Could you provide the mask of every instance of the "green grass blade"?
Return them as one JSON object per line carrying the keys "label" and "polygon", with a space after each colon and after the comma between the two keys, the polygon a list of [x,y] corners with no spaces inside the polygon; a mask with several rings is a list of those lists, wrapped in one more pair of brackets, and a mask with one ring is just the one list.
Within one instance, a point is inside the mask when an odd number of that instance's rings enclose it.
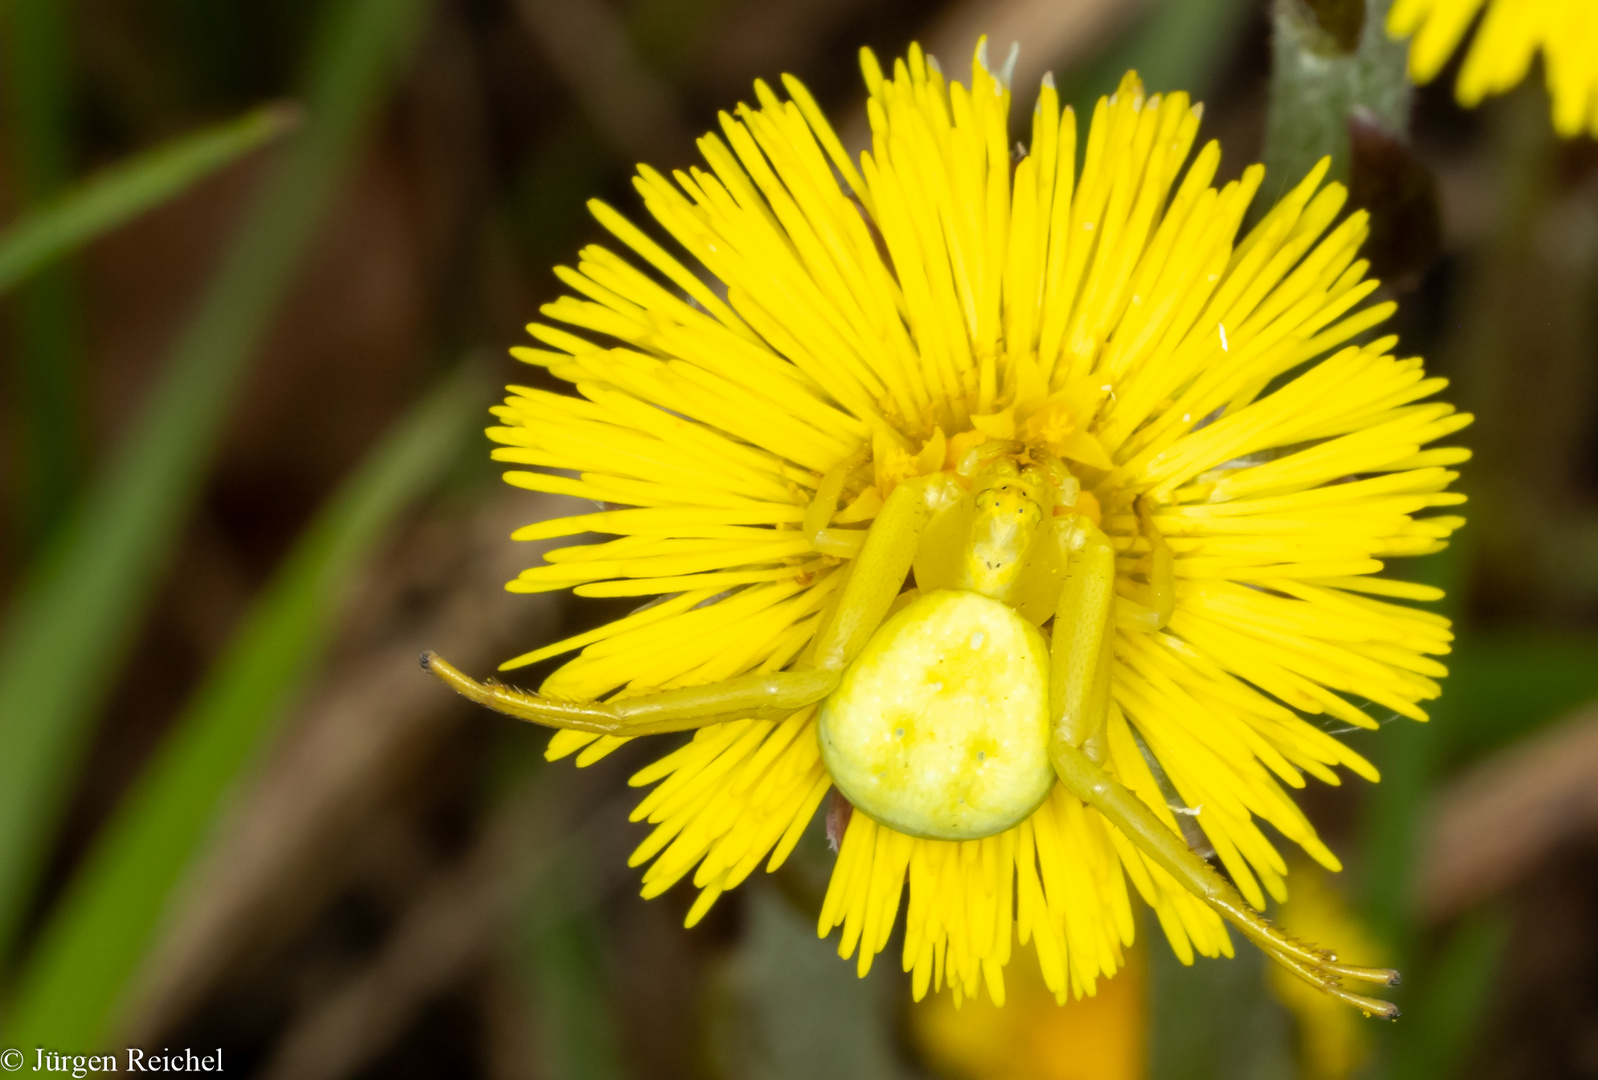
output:
{"label": "green grass blade", "polygon": [[487,404],[487,388],[474,372],[454,378],[400,423],[324,508],[301,537],[183,713],[173,731],[103,833],[46,926],[20,980],[0,1044],[76,1048],[101,1047],[128,982],[148,948],[175,885],[207,837],[225,795],[275,729],[326,646],[343,588],[398,513],[435,483],[459,453]]}
{"label": "green grass blade", "polygon": [[45,548],[51,535],[67,521],[82,492],[87,441],[83,362],[84,348],[83,289],[78,267],[67,262],[48,267],[25,283],[9,299],[10,313],[6,349],[14,406],[10,411],[15,427],[17,493],[11,521],[17,552],[26,558]]}
{"label": "green grass blade", "polygon": [[72,53],[71,34],[72,12],[69,4],[40,4],[30,0],[0,0],[0,78],[3,82],[10,168],[8,177],[22,200],[32,203],[64,186],[71,172]]}
{"label": "green grass blade", "polygon": [[44,204],[21,215],[0,234],[0,293],[32,273],[107,231],[174,196],[212,172],[298,125],[299,112],[291,106],[277,105],[257,109],[244,116],[145,151],[104,170]]}
{"label": "green grass blade", "polygon": [[618,1080],[626,1074],[619,1059],[615,1009],[607,994],[603,932],[594,910],[575,902],[572,893],[582,890],[581,869],[563,868],[561,873],[545,876],[523,908],[523,917],[512,952],[522,977],[530,984],[539,1040],[538,1075],[554,1080]]}
{"label": "green grass blade", "polygon": [[1409,1025],[1394,1030],[1396,1047],[1387,1080],[1442,1080],[1464,1073],[1463,1065],[1481,1038],[1484,1018],[1492,1002],[1496,981],[1510,937],[1510,921],[1504,913],[1488,910],[1470,916],[1456,928],[1419,989],[1416,1007],[1405,1014],[1414,1018]]}
{"label": "green grass blade", "polygon": [[[63,262],[41,274],[10,301],[6,357],[15,394],[11,417],[15,425],[17,500],[12,520],[18,551],[30,556],[66,518],[79,495],[87,446],[83,386],[83,360],[85,352],[83,284],[78,267]],[[74,149],[71,12],[68,4],[43,4],[27,0],[0,0],[0,55],[9,187],[20,206],[33,207],[56,195],[69,184]]]}
{"label": "green grass blade", "polygon": [[1149,4],[1109,46],[1066,70],[1056,72],[1062,103],[1072,104],[1079,117],[1091,117],[1098,97],[1114,93],[1126,71],[1135,68],[1149,93],[1189,92],[1196,101],[1211,93],[1258,3],[1254,0],[1187,0]]}
{"label": "green grass blade", "polygon": [[302,135],[265,182],[236,239],[112,460],[90,489],[84,505],[21,589],[0,641],[0,957],[6,956],[92,720],[129,648],[136,627],[196,495],[244,370],[417,25],[424,0],[343,0],[331,8],[308,67],[307,122]]}
{"label": "green grass blade", "polygon": [[[1349,744],[1370,758],[1381,772],[1381,782],[1363,792],[1360,850],[1362,862],[1360,900],[1361,915],[1384,947],[1383,964],[1403,969],[1415,954],[1418,928],[1412,884],[1417,861],[1420,819],[1434,784],[1443,734],[1452,727],[1458,696],[1445,679],[1441,698],[1429,704],[1430,723],[1420,724],[1396,718],[1379,731],[1348,736]],[[1458,622],[1467,602],[1469,552],[1457,542],[1444,551],[1412,561],[1400,569],[1403,577],[1444,589],[1446,598],[1428,608]]]}

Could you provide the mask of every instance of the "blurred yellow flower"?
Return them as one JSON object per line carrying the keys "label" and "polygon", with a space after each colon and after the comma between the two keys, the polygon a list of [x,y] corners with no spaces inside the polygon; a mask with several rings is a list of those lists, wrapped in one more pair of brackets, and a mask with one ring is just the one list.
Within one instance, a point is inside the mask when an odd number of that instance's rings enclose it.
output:
{"label": "blurred yellow flower", "polygon": [[[1045,79],[1024,148],[1009,133],[1010,88],[980,47],[963,86],[915,46],[887,73],[864,51],[872,150],[852,159],[801,82],[785,76],[786,101],[766,84],[698,144],[707,165],[666,175],[642,166],[634,185],[677,255],[603,202],[590,208],[631,257],[595,243],[557,273],[573,292],[546,306],[518,358],[575,387],[577,395],[514,386],[491,433],[513,485],[595,501],[598,511],[526,526],[519,540],[607,533],[617,539],[561,547],[509,585],[511,591],[661,598],[623,618],[507,662],[505,670],[582,650],[509,712],[559,727],[547,755],[591,765],[629,737],[570,729],[561,702],[601,702],[766,673],[818,674],[805,655],[837,605],[868,529],[898,486],[928,478],[956,485],[956,465],[989,444],[1028,468],[1050,468],[1078,519],[1107,534],[1114,623],[1092,759],[1156,832],[1127,835],[1059,782],[995,834],[955,840],[908,835],[857,811],[849,816],[819,925],[865,973],[889,941],[908,885],[902,960],[918,1000],[936,986],[1001,1002],[1013,944],[1032,944],[1053,997],[1086,996],[1120,968],[1134,932],[1131,893],[1146,901],[1180,959],[1232,954],[1216,901],[1173,876],[1179,813],[1190,815],[1250,904],[1285,896],[1285,866],[1262,822],[1334,870],[1339,863],[1283,788],[1377,772],[1322,722],[1376,728],[1359,703],[1422,721],[1451,638],[1446,619],[1390,601],[1438,599],[1438,590],[1375,576],[1386,557],[1435,552],[1463,519],[1418,514],[1464,501],[1447,489],[1466,450],[1423,448],[1470,422],[1431,397],[1445,385],[1368,333],[1392,314],[1357,255],[1368,226],[1321,164],[1237,241],[1264,169],[1214,188],[1221,150],[1212,140],[1186,166],[1202,113],[1183,93],[1147,96],[1134,73],[1096,107],[1082,148],[1075,116]],[[655,827],[631,858],[652,898],[689,876],[700,891],[688,925],[759,866],[781,866],[831,788],[813,703],[774,717],[706,716],[692,739],[631,779],[652,789],[633,815]],[[518,695],[451,675],[456,686],[486,702]],[[1325,958],[1297,953],[1306,974]]]}
{"label": "blurred yellow flower", "polygon": [[1410,72],[1414,82],[1426,84],[1439,74],[1477,16],[1486,9],[1457,81],[1456,95],[1461,104],[1473,108],[1487,96],[1505,92],[1524,79],[1538,50],[1542,52],[1556,131],[1569,138],[1585,133],[1598,137],[1598,5],[1589,0],[1396,0],[1388,16],[1388,31],[1396,37],[1414,35],[1410,53]]}
{"label": "blurred yellow flower", "polygon": [[[910,1008],[910,1035],[925,1062],[945,1080],[1140,1080],[1147,1075],[1148,1003],[1147,979],[1140,950],[1130,951],[1126,969],[1092,996],[1060,1006],[1033,958],[1018,959],[1010,969],[1007,1004],[1002,1008],[982,1000],[957,1006],[951,995],[938,994]],[[1322,999],[1357,1023],[1359,1019],[1348,1009],[1301,983],[1305,991]]]}
{"label": "blurred yellow flower", "polygon": [[[1370,1053],[1370,1033],[1350,1010],[1274,965],[1267,973],[1274,994],[1294,1015],[1297,1022],[1300,1067],[1305,1080],[1349,1080],[1365,1062]],[[1296,866],[1292,899],[1280,909],[1279,920],[1284,929],[1308,940],[1335,940],[1341,957],[1355,963],[1368,962],[1378,954],[1365,928],[1318,867]]]}

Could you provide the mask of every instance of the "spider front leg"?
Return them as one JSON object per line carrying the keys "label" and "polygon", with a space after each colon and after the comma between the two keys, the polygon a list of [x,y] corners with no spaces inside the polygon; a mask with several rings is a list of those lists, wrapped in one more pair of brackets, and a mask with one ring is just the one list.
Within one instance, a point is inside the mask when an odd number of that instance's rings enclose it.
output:
{"label": "spider front leg", "polygon": [[422,653],[421,667],[468,699],[508,716],[545,726],[602,735],[635,736],[691,730],[714,723],[749,718],[761,720],[782,719],[825,696],[838,683],[837,673],[817,670],[751,674],[704,685],[665,690],[604,702],[573,702],[547,698],[500,684],[475,681],[431,651]]}
{"label": "spider front leg", "polygon": [[1085,750],[1093,759],[1103,760],[1102,739],[1109,694],[1109,676],[1112,658],[1115,574],[1115,552],[1106,535],[1084,516],[1072,515],[1058,531],[1066,562],[1054,618],[1049,685],[1053,741]]}
{"label": "spider front leg", "polygon": [[1157,864],[1231,923],[1273,959],[1325,993],[1374,1015],[1392,1019],[1399,1013],[1393,1004],[1348,990],[1342,984],[1347,979],[1390,985],[1398,983],[1398,972],[1338,964],[1334,954],[1296,942],[1247,903],[1234,887],[1205,861],[1142,800],[1102,769],[1101,739],[1108,708],[1115,588],[1114,552],[1107,537],[1086,518],[1072,522],[1067,566],[1054,620],[1050,684],[1051,722],[1050,758],[1060,782],[1067,790],[1100,812]]}
{"label": "spider front leg", "polygon": [[893,490],[875,519],[852,566],[833,615],[814,642],[810,655],[814,667],[841,672],[863,649],[882,622],[908,575],[927,522],[938,509],[959,497],[961,490],[954,479],[940,472],[902,482]]}
{"label": "spider front leg", "polygon": [[858,654],[882,620],[906,576],[928,516],[947,495],[940,477],[927,477],[901,484],[889,498],[868,532],[836,608],[817,639],[809,668],[763,674],[753,673],[703,685],[655,691],[604,702],[575,702],[552,699],[500,684],[477,682],[431,651],[421,654],[422,668],[468,699],[511,717],[542,725],[600,735],[634,736],[685,731],[735,719],[779,720],[825,697],[836,686],[847,663]]}

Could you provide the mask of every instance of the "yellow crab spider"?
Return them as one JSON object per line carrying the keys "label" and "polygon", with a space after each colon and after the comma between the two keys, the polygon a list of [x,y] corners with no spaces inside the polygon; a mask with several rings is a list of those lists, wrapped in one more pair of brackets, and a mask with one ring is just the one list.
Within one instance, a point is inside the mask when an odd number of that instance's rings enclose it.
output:
{"label": "yellow crab spider", "polygon": [[[463,696],[497,711],[541,725],[604,735],[632,736],[688,730],[739,718],[778,720],[818,701],[821,754],[833,783],[858,811],[907,835],[944,840],[973,840],[1003,832],[1032,814],[1056,782],[1097,810],[1170,874],[1277,962],[1333,997],[1385,1019],[1397,1016],[1396,1006],[1345,988],[1345,980],[1395,985],[1397,972],[1339,964],[1333,954],[1296,942],[1270,923],[1139,798],[1102,768],[1115,618],[1115,550],[1091,517],[1075,511],[1079,484],[1060,462],[1018,444],[992,441],[966,451],[956,469],[904,481],[885,500],[817,637],[790,669],[603,702],[559,701],[471,679],[430,651],[422,666]],[[1151,550],[1146,562],[1151,607],[1131,620],[1151,632],[1161,627],[1175,602],[1170,557],[1141,504],[1136,511]],[[826,475],[804,524],[819,549],[829,544],[825,527],[852,461]],[[902,587],[913,571],[915,588]]]}

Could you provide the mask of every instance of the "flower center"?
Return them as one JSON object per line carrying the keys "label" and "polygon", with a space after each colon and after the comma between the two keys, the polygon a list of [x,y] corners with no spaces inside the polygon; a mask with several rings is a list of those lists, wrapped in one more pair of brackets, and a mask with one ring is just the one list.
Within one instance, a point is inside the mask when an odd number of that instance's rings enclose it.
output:
{"label": "flower center", "polygon": [[948,590],[923,595],[884,623],[821,707],[819,729],[822,757],[836,786],[862,813],[905,834],[936,839],[974,839],[999,833],[1030,816],[1050,790],[1054,777],[1048,754],[1048,650],[1040,632],[1009,606],[974,593]]}

